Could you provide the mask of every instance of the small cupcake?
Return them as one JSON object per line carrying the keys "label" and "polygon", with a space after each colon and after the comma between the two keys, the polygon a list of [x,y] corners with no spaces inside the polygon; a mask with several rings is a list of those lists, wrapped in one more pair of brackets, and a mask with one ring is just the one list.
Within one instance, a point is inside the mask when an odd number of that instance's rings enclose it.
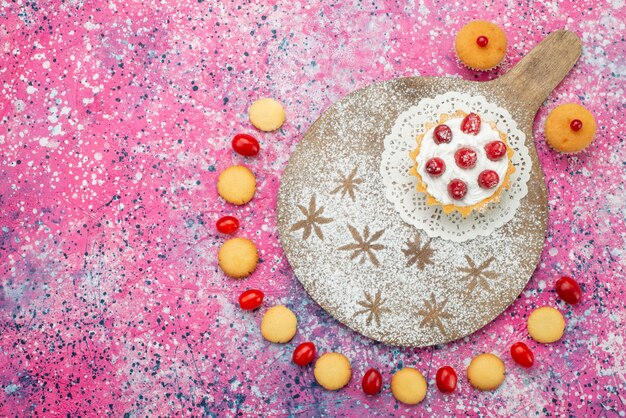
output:
{"label": "small cupcake", "polygon": [[424,132],[416,137],[417,147],[409,154],[415,165],[410,169],[410,174],[417,177],[417,190],[426,194],[426,204],[431,205],[440,205],[446,214],[457,211],[464,217],[469,216],[474,210],[481,211],[491,202],[498,201],[503,190],[510,188],[510,176],[515,170],[511,162],[513,151],[507,144],[505,133],[499,131],[494,122],[483,122],[478,114],[464,112],[459,110],[453,114],[441,114],[437,122],[426,126]]}
{"label": "small cupcake", "polygon": [[596,128],[596,124],[594,116],[584,107],[578,104],[573,103],[569,103],[558,106],[550,112],[546,121],[545,130],[545,135],[547,143],[555,150],[564,153],[576,153],[586,148],[594,139]]}
{"label": "small cupcake", "polygon": [[456,36],[455,47],[456,53],[460,61],[467,67],[474,70],[486,71],[497,67],[502,61],[505,56],[507,47],[507,39],[503,30],[495,24],[487,21],[477,20],[469,23],[460,29]]}

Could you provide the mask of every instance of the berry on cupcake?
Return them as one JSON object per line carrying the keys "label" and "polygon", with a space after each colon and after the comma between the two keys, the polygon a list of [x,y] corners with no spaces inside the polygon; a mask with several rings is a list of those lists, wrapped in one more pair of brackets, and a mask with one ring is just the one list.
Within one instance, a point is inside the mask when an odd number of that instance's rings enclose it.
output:
{"label": "berry on cupcake", "polygon": [[545,130],[545,135],[547,143],[555,150],[564,153],[576,153],[581,151],[587,147],[593,141],[596,130],[596,124],[594,116],[584,107],[578,104],[573,103],[569,103],[558,106],[550,112],[546,121]]}
{"label": "berry on cupcake", "polygon": [[467,67],[474,70],[486,71],[497,67],[502,61],[506,55],[507,43],[507,39],[503,30],[495,24],[487,21],[477,20],[468,23],[460,29],[456,36],[455,47],[456,53],[460,61]]}

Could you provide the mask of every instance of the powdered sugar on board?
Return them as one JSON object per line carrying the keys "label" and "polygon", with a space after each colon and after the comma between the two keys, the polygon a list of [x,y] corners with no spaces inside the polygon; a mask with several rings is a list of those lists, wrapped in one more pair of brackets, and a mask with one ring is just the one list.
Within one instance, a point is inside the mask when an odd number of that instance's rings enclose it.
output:
{"label": "powdered sugar on board", "polygon": [[[297,276],[311,296],[333,316],[353,329],[371,338],[395,345],[422,346],[453,340],[473,332],[491,321],[518,296],[535,268],[545,233],[545,190],[531,190],[530,198],[524,199],[517,214],[513,220],[487,237],[480,237],[461,243],[432,238],[405,223],[385,196],[383,181],[379,171],[384,138],[400,113],[426,96],[433,97],[450,89],[452,83],[461,84],[466,91],[475,85],[448,79],[422,86],[419,79],[400,79],[369,87],[351,94],[333,106],[313,125],[292,156],[281,183],[277,209],[281,242]],[[531,188],[541,188],[543,184],[536,181]]]}

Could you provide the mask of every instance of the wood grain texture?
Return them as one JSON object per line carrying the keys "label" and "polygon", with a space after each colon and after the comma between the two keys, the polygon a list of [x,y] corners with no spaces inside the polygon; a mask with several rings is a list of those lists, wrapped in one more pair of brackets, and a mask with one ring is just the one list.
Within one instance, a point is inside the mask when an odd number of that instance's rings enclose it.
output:
{"label": "wood grain texture", "polygon": [[[546,186],[532,136],[533,119],[540,105],[576,62],[581,52],[580,41],[571,32],[557,31],[550,35],[534,49],[511,71],[497,80],[482,83],[450,78],[424,77],[406,77],[372,85],[349,94],[329,108],[310,128],[292,155],[281,182],[277,210],[280,239],[288,259],[307,292],[331,315],[354,330],[373,339],[394,345],[411,346],[426,346],[458,339],[479,329],[494,319],[516,299],[534,272],[543,248],[547,224],[547,207]],[[450,259],[440,258],[437,265],[423,271],[400,270],[398,260],[389,262],[394,257],[374,256],[376,263],[352,265],[343,251],[338,251],[331,235],[346,224],[360,221],[378,225],[370,231],[384,230],[381,237],[395,236],[380,246],[386,251],[401,253],[399,241],[412,238],[417,229],[404,223],[384,196],[384,188],[378,169],[384,147],[384,137],[391,129],[400,113],[427,97],[433,97],[451,91],[457,91],[484,96],[490,101],[508,110],[525,135],[532,163],[527,196],[523,199],[514,219],[488,237],[479,237],[463,243],[452,243],[436,237],[430,241],[435,254],[449,254]],[[416,292],[415,281],[422,282],[424,289],[444,288],[452,303],[455,298],[464,300],[446,320],[445,329],[436,321],[427,332],[419,333],[420,321],[408,319],[405,312],[410,301],[404,296]],[[368,174],[363,186],[370,203],[355,213],[340,207],[333,208],[333,203],[342,205],[329,196],[333,188],[323,186],[328,179],[336,176],[337,168],[350,165],[351,161],[360,162]],[[477,292],[468,299],[454,266],[453,257],[469,258],[479,263],[498,255],[498,262],[491,265],[497,277],[488,292]],[[306,239],[291,230],[303,210],[297,208],[307,203],[314,193],[324,215],[334,218],[333,225],[325,227],[323,240]],[[368,322],[345,306],[354,304],[349,294],[355,287],[365,295],[379,295],[384,314]],[[342,289],[337,280],[352,281],[349,288]],[[423,300],[421,306],[433,306],[441,301]],[[503,259],[502,254],[514,254]]]}
{"label": "wood grain texture", "polygon": [[552,33],[539,44],[512,69],[501,77],[485,84],[495,86],[503,91],[504,99],[513,107],[519,107],[526,115],[533,118],[538,109],[552,91],[563,79],[575,64],[580,56],[582,49],[581,42],[577,35],[564,29]]}

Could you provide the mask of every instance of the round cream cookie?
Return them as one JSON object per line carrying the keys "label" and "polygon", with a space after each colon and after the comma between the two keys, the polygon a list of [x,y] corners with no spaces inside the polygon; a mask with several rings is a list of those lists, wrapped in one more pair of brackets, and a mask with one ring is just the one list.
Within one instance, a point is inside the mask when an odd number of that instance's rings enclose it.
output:
{"label": "round cream cookie", "polygon": [[330,352],[319,357],[315,364],[314,375],[317,382],[323,387],[328,390],[337,390],[342,388],[348,384],[352,374],[350,362],[347,357],[340,353]]}
{"label": "round cream cookie", "polygon": [[413,368],[407,367],[395,372],[391,381],[391,390],[394,397],[399,401],[405,404],[412,405],[418,404],[425,398],[427,391],[427,382],[423,375],[417,370]]}
{"label": "round cream cookie", "polygon": [[270,98],[263,98],[254,102],[249,109],[249,117],[252,124],[259,130],[268,132],[276,130],[280,128],[284,122],[286,117],[283,107],[280,102]]}
{"label": "round cream cookie", "polygon": [[467,377],[473,387],[482,391],[489,391],[494,390],[500,386],[504,380],[505,376],[505,365],[499,357],[490,353],[484,353],[473,358],[467,369]]}
{"label": "round cream cookie", "polygon": [[555,308],[545,306],[536,309],[531,313],[527,321],[527,325],[529,334],[535,341],[542,343],[552,343],[558,341],[563,335],[566,324],[563,315]]}
{"label": "round cream cookie", "polygon": [[221,197],[228,202],[238,205],[242,205],[250,201],[254,196],[256,188],[256,179],[254,175],[247,167],[236,165],[227,168],[219,175],[218,182],[218,192]]}
{"label": "round cream cookie", "polygon": [[229,276],[235,278],[244,278],[250,275],[256,268],[258,261],[258,253],[255,244],[249,239],[239,237],[227,240],[221,247],[218,253],[218,260],[220,268]]}
{"label": "round cream cookie", "polygon": [[277,305],[269,309],[265,314],[262,320],[261,327],[262,336],[267,340],[274,343],[285,343],[290,341],[295,335],[298,321],[294,313],[288,308],[282,305]]}

